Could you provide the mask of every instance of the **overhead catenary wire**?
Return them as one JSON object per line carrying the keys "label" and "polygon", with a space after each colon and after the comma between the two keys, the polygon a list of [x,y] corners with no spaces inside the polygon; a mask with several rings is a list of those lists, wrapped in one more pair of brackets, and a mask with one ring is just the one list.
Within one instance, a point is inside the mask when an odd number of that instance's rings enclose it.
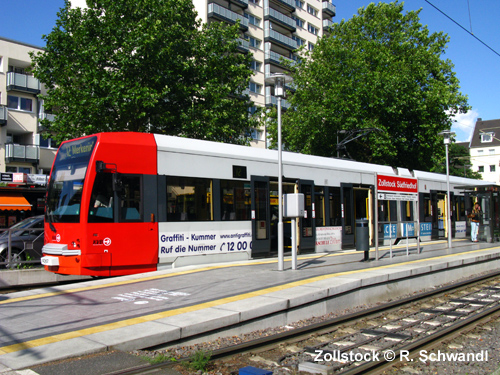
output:
{"label": "overhead catenary wire", "polygon": [[[425,0],[426,4],[427,3],[438,11],[454,23],[461,28],[466,32],[473,37],[482,44],[498,56],[500,57],[500,54],[487,44],[484,42],[470,31],[449,16],[443,11],[437,7],[428,0]],[[470,18],[470,14],[469,12],[469,16]]]}

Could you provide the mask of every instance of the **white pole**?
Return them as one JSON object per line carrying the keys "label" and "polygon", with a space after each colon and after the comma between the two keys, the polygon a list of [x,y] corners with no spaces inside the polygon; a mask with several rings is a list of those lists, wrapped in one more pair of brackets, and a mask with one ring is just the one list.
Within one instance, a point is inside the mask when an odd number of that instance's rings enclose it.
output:
{"label": "white pole", "polygon": [[291,220],[292,230],[292,270],[296,270],[297,268],[297,227],[296,229],[297,224],[297,220],[294,216]]}
{"label": "white pole", "polygon": [[449,170],[449,166],[448,147],[448,143],[445,144],[446,152],[446,163],[447,185],[447,205],[448,227],[448,247],[451,248],[452,246],[452,236],[451,219],[450,198],[450,191]]}
{"label": "white pole", "polygon": [[283,272],[284,268],[284,258],[283,235],[283,224],[282,185],[282,148],[281,125],[281,96],[277,96],[278,124],[278,162],[279,166],[278,177],[278,209],[279,213],[278,232],[278,270]]}

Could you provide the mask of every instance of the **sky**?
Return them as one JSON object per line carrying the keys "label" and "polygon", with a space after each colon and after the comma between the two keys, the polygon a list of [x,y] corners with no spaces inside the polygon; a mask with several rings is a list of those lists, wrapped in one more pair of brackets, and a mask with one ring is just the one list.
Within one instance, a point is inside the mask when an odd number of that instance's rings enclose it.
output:
{"label": "sky", "polygon": [[[490,120],[500,118],[500,43],[500,0],[405,0],[405,11],[421,9],[420,16],[421,23],[432,32],[444,31],[451,38],[446,52],[442,57],[451,60],[454,65],[454,71],[459,79],[462,93],[468,96],[471,109],[468,113],[456,116],[452,131],[456,132],[456,140],[460,142],[469,140],[477,119]],[[50,33],[55,24],[59,9],[64,6],[64,0],[18,0],[14,1],[0,0],[1,7],[0,20],[0,36],[41,47],[46,44],[42,36]],[[371,4],[371,0],[333,0],[337,13],[332,21],[337,22],[350,19],[360,8]],[[74,5],[85,0],[73,0]]]}

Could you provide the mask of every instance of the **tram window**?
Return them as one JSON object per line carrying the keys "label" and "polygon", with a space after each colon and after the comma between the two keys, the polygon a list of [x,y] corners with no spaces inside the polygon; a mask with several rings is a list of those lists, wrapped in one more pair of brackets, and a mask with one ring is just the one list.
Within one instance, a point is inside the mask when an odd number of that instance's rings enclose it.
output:
{"label": "tram window", "polygon": [[256,230],[256,239],[268,239],[268,234],[266,222],[268,219],[268,203],[269,195],[266,182],[256,181],[254,185],[255,201],[255,218],[257,227]]}
{"label": "tram window", "polygon": [[314,198],[315,202],[315,218],[316,226],[319,227],[326,226],[325,209],[324,187],[317,187],[316,185],[315,190],[315,194]]}
{"label": "tram window", "polygon": [[302,223],[303,237],[313,237],[312,222],[312,191],[311,186],[307,185],[303,185],[302,190],[304,195],[305,205],[305,214],[303,219],[302,217]]}
{"label": "tram window", "polygon": [[422,218],[420,219],[426,222],[431,222],[432,220],[432,209],[430,196],[424,196],[423,200],[424,214],[424,218]]}
{"label": "tram window", "polygon": [[121,178],[122,186],[122,190],[120,193],[120,221],[143,221],[141,185],[142,176],[122,175]]}
{"label": "tram window", "polygon": [[167,177],[167,221],[208,221],[213,220],[212,199],[212,180],[199,178],[179,177]]}
{"label": "tram window", "polygon": [[336,187],[338,188],[330,188],[329,200],[330,216],[330,226],[341,226],[341,211],[340,192],[340,188]]}
{"label": "tram window", "polygon": [[250,189],[250,183],[243,181],[234,181],[226,180],[221,182],[221,191],[222,219],[223,221],[234,220],[251,220]]}
{"label": "tram window", "polygon": [[93,188],[90,202],[88,222],[95,223],[110,222],[114,221],[113,203],[112,174],[110,173],[98,173],[96,176]]}

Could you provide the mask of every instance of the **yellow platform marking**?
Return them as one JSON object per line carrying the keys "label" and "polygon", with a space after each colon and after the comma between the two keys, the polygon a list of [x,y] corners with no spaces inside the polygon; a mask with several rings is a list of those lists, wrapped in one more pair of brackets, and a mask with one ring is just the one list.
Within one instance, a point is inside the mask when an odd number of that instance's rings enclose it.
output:
{"label": "yellow platform marking", "polygon": [[[228,303],[262,295],[303,285],[340,276],[350,275],[367,271],[364,267],[363,269],[347,271],[331,274],[327,274],[259,290],[234,296],[219,299],[195,305],[142,316],[123,320],[116,322],[74,331],[11,345],[0,348],[0,355],[5,354],[71,339],[124,327],[141,323],[148,322],[181,314],[218,306]],[[500,247],[481,249],[459,253],[449,254],[435,257],[416,260],[370,268],[369,270],[374,270],[385,269],[398,266],[414,264],[430,260],[447,258],[452,256],[475,253],[485,251],[498,250]],[[184,272],[189,273],[194,272],[194,270]],[[153,280],[160,277],[152,277]],[[81,289],[87,290],[86,287]]]}
{"label": "yellow platform marking", "polygon": [[[277,263],[278,259],[273,259],[269,260],[266,260],[248,263],[240,263],[224,264],[213,266],[207,266],[205,267],[159,275],[142,277],[137,279],[119,281],[106,284],[82,287],[54,292],[46,293],[8,299],[0,302],[0,305],[30,300],[55,296],[60,295],[76,293],[89,290],[93,290],[115,286],[119,286],[142,282],[189,274],[206,271],[234,267],[247,266]],[[299,260],[304,260],[347,255],[343,251],[342,253],[300,256]],[[421,244],[421,247],[438,244],[447,241],[435,241],[428,244]],[[406,248],[406,244],[402,245],[393,246],[393,249]],[[388,249],[390,247],[379,248],[379,251]],[[291,262],[291,259],[285,259],[284,262]],[[371,249],[370,252],[375,252],[375,249]]]}

